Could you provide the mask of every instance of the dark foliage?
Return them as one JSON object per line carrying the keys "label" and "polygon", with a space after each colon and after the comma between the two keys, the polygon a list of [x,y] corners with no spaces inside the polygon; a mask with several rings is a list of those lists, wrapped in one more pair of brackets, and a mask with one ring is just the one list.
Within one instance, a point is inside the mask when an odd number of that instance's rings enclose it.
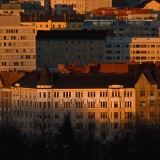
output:
{"label": "dark foliage", "polygon": [[59,131],[60,135],[60,137],[59,137],[62,144],[66,144],[71,145],[74,141],[74,130],[71,123],[70,119],[67,115],[63,122],[61,126],[60,127]]}
{"label": "dark foliage", "polygon": [[24,158],[25,153],[26,149],[24,141],[21,135],[21,131],[13,126],[12,125],[9,125],[5,126],[1,126],[0,129],[0,143],[1,157],[5,157],[4,159],[21,160]]}

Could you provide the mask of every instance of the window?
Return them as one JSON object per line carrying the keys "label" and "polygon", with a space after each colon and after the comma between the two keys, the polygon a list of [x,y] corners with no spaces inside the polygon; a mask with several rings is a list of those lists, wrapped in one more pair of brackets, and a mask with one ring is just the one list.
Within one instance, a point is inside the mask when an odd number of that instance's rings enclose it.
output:
{"label": "window", "polygon": [[154,112],[152,112],[154,111],[150,112],[150,118],[154,118],[155,116]]}
{"label": "window", "polygon": [[154,106],[154,101],[150,101],[150,107]]}
{"label": "window", "polygon": [[46,108],[46,102],[43,102],[44,108]]}
{"label": "window", "polygon": [[76,92],[75,94],[75,98],[76,97],[78,98],[83,97],[83,92]]}
{"label": "window", "polygon": [[118,102],[116,101],[114,101],[114,108],[118,108]]}
{"label": "window", "polygon": [[107,112],[100,112],[100,118],[102,119],[106,119],[107,117]]}
{"label": "window", "polygon": [[107,97],[107,92],[100,92],[100,97]]}
{"label": "window", "polygon": [[114,129],[118,129],[118,123],[114,123]]}
{"label": "window", "polygon": [[128,129],[132,129],[132,123],[125,123],[125,128]]}
{"label": "window", "polygon": [[54,97],[58,98],[59,96],[59,92],[54,92]]}
{"label": "window", "polygon": [[140,115],[142,119],[143,118],[145,117],[145,112],[143,110]]}
{"label": "window", "polygon": [[82,102],[80,101],[78,102],[76,102],[76,108],[82,108],[83,106]]}
{"label": "window", "polygon": [[127,97],[132,97],[132,92],[128,91],[126,92],[124,92],[124,96]]}
{"label": "window", "polygon": [[76,129],[83,129],[83,123],[76,123]]}
{"label": "window", "polygon": [[88,108],[95,108],[95,102],[94,101],[90,101],[89,103],[88,101]]}
{"label": "window", "polygon": [[143,90],[140,91],[140,96],[145,96],[145,91]]}
{"label": "window", "polygon": [[57,113],[55,113],[55,119],[58,119],[59,118],[59,114]]}
{"label": "window", "polygon": [[88,112],[88,118],[95,118],[95,112]]}
{"label": "window", "polygon": [[58,102],[55,102],[55,108],[58,108]]}
{"label": "window", "polygon": [[150,96],[154,96],[154,93],[152,89],[150,92]]}
{"label": "window", "polygon": [[114,118],[117,119],[118,119],[118,112],[114,112]]}
{"label": "window", "polygon": [[64,108],[70,108],[70,102],[64,102]]}
{"label": "window", "polygon": [[132,101],[125,101],[125,108],[132,108]]}
{"label": "window", "polygon": [[120,96],[120,92],[118,91],[113,91],[112,93],[112,97],[119,97]]}
{"label": "window", "polygon": [[95,92],[88,92],[88,97],[95,97]]}
{"label": "window", "polygon": [[132,112],[125,112],[125,118],[132,118]]}
{"label": "window", "polygon": [[65,114],[64,112],[64,118],[68,117],[69,119],[71,117],[71,113],[70,112],[66,112]]}
{"label": "window", "polygon": [[71,97],[71,92],[63,92],[63,97]]}
{"label": "window", "polygon": [[76,119],[83,119],[83,112],[77,112],[76,115]]}
{"label": "window", "polygon": [[50,98],[50,92],[48,92],[48,98]]}
{"label": "window", "polygon": [[140,106],[143,107],[146,105],[145,102],[146,101],[140,101]]}
{"label": "window", "polygon": [[108,128],[107,127],[107,123],[100,123],[101,130],[102,129]]}
{"label": "window", "polygon": [[28,111],[25,111],[25,117],[28,118]]}
{"label": "window", "polygon": [[103,108],[107,108],[107,101],[101,101],[100,103],[100,107]]}
{"label": "window", "polygon": [[48,108],[50,108],[50,102],[48,102]]}

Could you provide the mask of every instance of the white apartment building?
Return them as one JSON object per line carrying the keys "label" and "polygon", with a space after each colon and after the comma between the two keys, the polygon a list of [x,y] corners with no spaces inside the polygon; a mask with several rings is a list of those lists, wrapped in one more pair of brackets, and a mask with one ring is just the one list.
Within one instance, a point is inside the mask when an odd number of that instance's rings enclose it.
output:
{"label": "white apartment building", "polygon": [[36,133],[34,123],[37,118],[44,113],[48,118],[50,125],[48,126],[52,126],[55,134],[57,133],[59,127],[63,121],[66,115],[70,116],[71,121],[72,125],[75,129],[77,137],[83,137],[87,136],[89,127],[93,131],[95,138],[101,140],[102,140],[105,144],[107,140],[117,140],[120,136],[120,130],[124,127],[131,127],[131,119],[133,120],[135,113],[135,99],[134,76],[129,75],[97,76],[99,77],[87,76],[82,77],[76,76],[59,76],[53,84],[49,78],[49,71],[44,66],[41,73],[41,77],[42,78],[38,79],[39,75],[36,73],[32,73],[28,74],[21,79],[11,87],[12,99],[12,115],[13,121],[17,123],[18,126],[22,128],[23,132],[30,136]]}
{"label": "white apartment building", "polygon": [[6,16],[2,15],[1,17],[0,15],[0,71],[20,71],[18,70],[28,71],[35,70],[36,66],[36,31],[35,26],[24,26],[20,25],[20,17],[19,15],[15,16],[15,15],[10,16]]}
{"label": "white apartment building", "polygon": [[114,34],[118,37],[120,36],[121,37],[159,37],[159,31],[160,21],[154,20],[156,21],[149,19],[151,20],[120,20],[116,19],[112,20],[106,19],[92,19],[90,20],[85,20],[82,26],[82,29],[89,30],[106,30],[108,29],[113,30]]}
{"label": "white apartment building", "polygon": [[116,62],[116,63],[121,62],[134,61],[142,63],[140,62],[154,61],[152,62],[159,61],[160,59],[160,51],[159,53],[160,45],[160,38],[158,37],[144,37],[146,38],[138,37],[133,38],[127,37],[107,37],[106,40],[105,52],[104,61],[107,62]]}

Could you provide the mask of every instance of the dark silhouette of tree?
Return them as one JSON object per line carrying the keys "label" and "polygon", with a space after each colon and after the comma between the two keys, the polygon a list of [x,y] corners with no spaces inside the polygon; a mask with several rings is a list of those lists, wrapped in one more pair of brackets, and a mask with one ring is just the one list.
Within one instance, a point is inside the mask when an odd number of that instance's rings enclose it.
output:
{"label": "dark silhouette of tree", "polygon": [[75,134],[74,131],[74,130],[71,123],[69,116],[66,116],[62,124],[59,129],[59,133],[60,137],[59,137],[62,144],[68,144],[69,145],[73,143]]}
{"label": "dark silhouette of tree", "polygon": [[21,160],[25,157],[25,151],[26,149],[25,144],[22,137],[21,130],[17,128],[13,125],[11,124],[7,124],[9,125],[4,125],[0,126],[0,145],[1,155],[4,159]]}
{"label": "dark silhouette of tree", "polygon": [[53,128],[53,123],[52,118],[49,113],[44,111],[43,109],[42,111],[34,120],[34,136],[35,140],[45,142],[49,141],[53,141],[53,135],[54,137]]}

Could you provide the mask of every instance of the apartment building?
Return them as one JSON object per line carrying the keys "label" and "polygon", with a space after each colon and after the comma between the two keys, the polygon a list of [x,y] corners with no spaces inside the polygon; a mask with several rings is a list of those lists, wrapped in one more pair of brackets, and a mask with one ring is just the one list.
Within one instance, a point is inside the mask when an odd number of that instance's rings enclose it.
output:
{"label": "apartment building", "polygon": [[147,70],[139,77],[139,78],[135,85],[136,93],[136,113],[138,117],[140,122],[142,126],[146,125],[152,128],[156,126],[157,127],[159,127],[160,115],[160,98],[159,81],[159,73],[155,72],[151,72]]}
{"label": "apartment building", "polygon": [[85,65],[89,63],[93,63],[102,62],[104,58],[104,53],[105,39],[108,33],[107,31],[95,31],[97,32],[91,31],[80,30],[78,31],[60,31],[56,30],[58,31],[38,31],[37,34],[36,38],[37,44],[36,49],[37,47],[37,68],[41,68],[46,63],[50,70],[51,69],[57,68],[58,63],[59,64],[63,64],[67,65],[76,61],[77,61],[77,63],[81,65]]}
{"label": "apartment building", "polygon": [[143,63],[141,62],[153,61],[155,64],[155,62],[160,60],[159,54],[160,38],[152,37],[145,38],[139,37],[132,38],[128,37],[108,37],[106,38],[105,53],[105,58],[104,62],[122,62],[133,61]]}
{"label": "apartment building", "polygon": [[127,20],[157,20],[158,18],[158,14],[154,13],[153,13],[151,9],[132,8],[109,8],[101,7],[103,8],[99,8],[95,11],[90,13],[91,19],[102,19],[102,18],[106,19],[110,19]]}
{"label": "apartment building", "polygon": [[35,70],[36,68],[36,33],[35,26],[21,26],[20,23],[20,15],[14,16],[15,15],[9,16],[2,15],[1,17],[0,15],[0,71],[20,71],[18,70],[28,71]]}
{"label": "apartment building", "polygon": [[12,121],[11,114],[11,103],[12,105],[11,91],[10,86],[25,75],[25,72],[5,72],[1,71],[0,74],[0,125],[4,125],[9,123],[8,122]]}
{"label": "apartment building", "polygon": [[69,14],[50,14],[41,13],[41,14],[34,13],[31,13],[27,14],[21,14],[21,25],[28,25],[30,26],[35,25],[37,31],[38,30],[82,30],[82,25],[84,21],[85,17],[85,15]]}
{"label": "apartment building", "polygon": [[103,20],[98,19],[95,19],[91,20],[85,20],[82,26],[82,29],[93,30],[98,30],[113,29],[113,31],[116,36],[126,37],[159,37],[159,31],[160,21],[144,20],[109,20],[101,19]]}
{"label": "apartment building", "polygon": [[18,15],[22,13],[24,13],[24,9],[22,9],[20,4],[13,4],[7,3],[9,4],[4,3],[6,4],[1,4],[0,13],[0,14],[5,15]]}
{"label": "apartment building", "polygon": [[[100,1],[94,0],[60,0],[54,1],[56,0],[50,0],[50,6],[52,10],[51,13],[54,13],[54,9],[56,5],[60,4],[63,5],[61,4],[68,5],[73,5],[73,10],[77,11],[75,12],[81,14],[86,14],[84,13],[89,12],[96,9],[100,7],[112,7],[112,0],[98,0]],[[39,1],[43,7],[45,5],[45,1],[48,1],[46,0],[33,0],[35,1]]]}
{"label": "apartment building", "polygon": [[78,76],[59,76],[55,81],[54,74],[50,74],[46,66],[44,66],[40,74],[36,72],[29,73],[11,86],[12,100],[12,116],[13,120],[18,126],[22,128],[23,132],[30,136],[31,136],[35,133],[35,129],[34,122],[41,114],[45,114],[48,119],[51,119],[50,124],[53,128],[55,135],[58,131],[58,128],[66,115],[70,116],[71,121],[74,128],[75,128],[77,137],[84,138],[87,134],[88,127],[90,127],[95,135],[95,138],[101,140],[106,143],[107,140],[115,140],[119,139],[120,135],[120,130],[123,125],[130,126],[129,121],[135,114],[135,91],[134,84],[135,80],[133,75],[125,74],[120,75],[92,76],[83,76],[83,78]]}

